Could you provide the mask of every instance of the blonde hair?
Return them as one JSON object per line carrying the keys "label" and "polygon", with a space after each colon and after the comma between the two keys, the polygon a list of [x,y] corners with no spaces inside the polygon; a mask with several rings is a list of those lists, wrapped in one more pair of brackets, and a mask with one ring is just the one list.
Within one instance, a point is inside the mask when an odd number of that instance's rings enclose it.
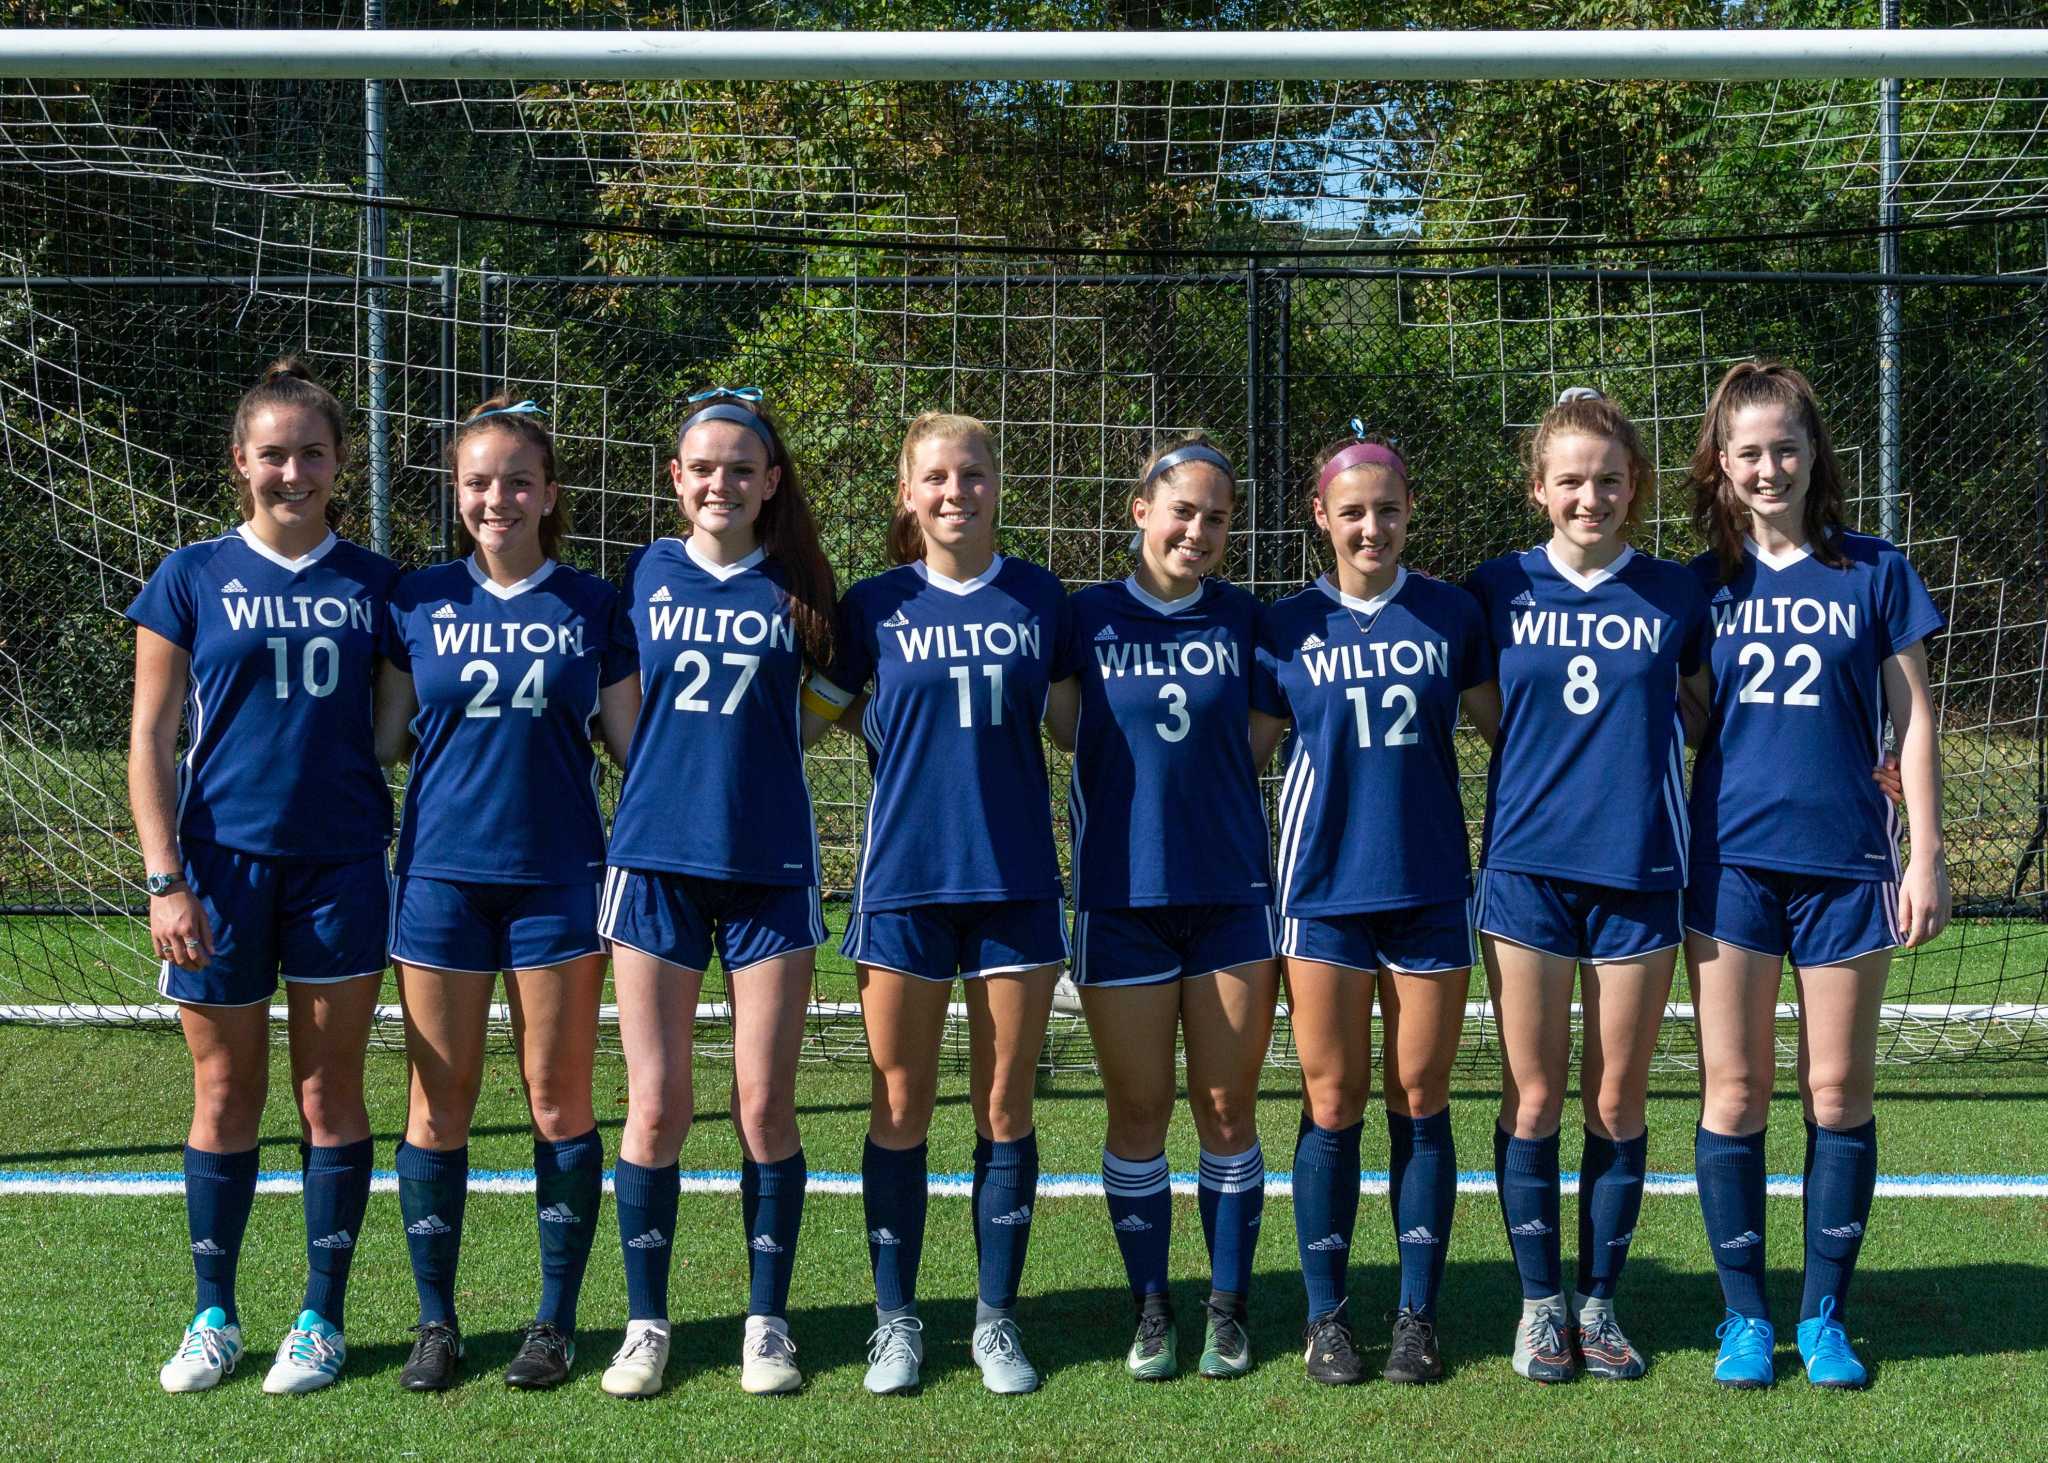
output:
{"label": "blonde hair", "polygon": [[927,439],[974,440],[986,452],[991,466],[999,473],[993,435],[986,423],[974,416],[940,411],[924,411],[914,419],[907,430],[899,454],[898,502],[889,532],[888,544],[894,563],[907,564],[923,559],[924,537],[915,515],[902,499],[902,489],[908,485],[916,451]]}

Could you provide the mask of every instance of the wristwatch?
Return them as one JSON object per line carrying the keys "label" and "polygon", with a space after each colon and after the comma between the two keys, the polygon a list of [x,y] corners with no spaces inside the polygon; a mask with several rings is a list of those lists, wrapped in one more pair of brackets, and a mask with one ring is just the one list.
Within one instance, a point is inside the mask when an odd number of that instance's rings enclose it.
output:
{"label": "wristwatch", "polygon": [[146,876],[145,887],[149,895],[154,897],[167,895],[182,890],[186,887],[186,882],[182,873],[151,873]]}

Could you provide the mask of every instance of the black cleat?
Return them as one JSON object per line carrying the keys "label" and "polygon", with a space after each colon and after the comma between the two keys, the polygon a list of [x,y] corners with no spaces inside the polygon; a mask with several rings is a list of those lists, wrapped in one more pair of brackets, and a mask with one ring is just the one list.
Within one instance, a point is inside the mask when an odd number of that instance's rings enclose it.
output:
{"label": "black cleat", "polygon": [[463,1346],[458,1326],[452,1322],[422,1322],[411,1328],[416,1337],[400,1374],[400,1383],[406,1389],[418,1392],[436,1392],[448,1390],[457,1383]]}
{"label": "black cleat", "polygon": [[1442,1380],[1444,1374],[1433,1322],[1418,1311],[1404,1307],[1393,1315],[1390,1353],[1382,1374],[1387,1382],[1406,1384],[1433,1383]]}
{"label": "black cleat", "polygon": [[1310,1321],[1305,1330],[1305,1359],[1307,1375],[1311,1380],[1328,1385],[1352,1385],[1363,1380],[1363,1368],[1341,1306],[1336,1312]]}
{"label": "black cleat", "polygon": [[528,1390],[543,1390],[558,1386],[568,1378],[574,1357],[574,1341],[554,1323],[536,1320],[526,1328],[520,1347],[505,1372],[504,1379],[508,1386]]}

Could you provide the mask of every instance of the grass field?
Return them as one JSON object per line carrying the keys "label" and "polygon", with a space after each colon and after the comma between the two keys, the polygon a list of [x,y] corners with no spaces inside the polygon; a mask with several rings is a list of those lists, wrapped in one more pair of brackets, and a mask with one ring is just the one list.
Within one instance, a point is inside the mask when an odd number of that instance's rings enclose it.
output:
{"label": "grass field", "polygon": [[[648,1404],[609,1399],[595,1385],[624,1320],[623,1286],[609,1201],[584,1299],[577,1375],[554,1395],[513,1394],[497,1380],[537,1289],[531,1196],[480,1193],[471,1197],[460,1295],[472,1379],[447,1397],[411,1397],[396,1386],[414,1312],[395,1195],[374,1195],[355,1272],[345,1380],[312,1398],[265,1398],[259,1379],[303,1280],[303,1239],[296,1196],[259,1197],[243,1266],[242,1309],[252,1351],[241,1373],[212,1395],[166,1398],[154,1378],[190,1306],[181,1199],[0,1195],[0,1311],[16,1321],[0,1383],[0,1451],[27,1456],[599,1456],[640,1450],[726,1456],[1144,1455],[1713,1457],[2039,1457],[2048,1410],[2048,1205],[2037,1199],[1879,1199],[1850,1322],[1878,1380],[1863,1396],[1815,1394],[1781,1348],[1781,1385],[1769,1394],[1721,1395],[1707,1378],[1719,1305],[1693,1198],[1648,1198],[1622,1303],[1632,1334],[1657,1360],[1641,1383],[1540,1389],[1513,1376],[1505,1358],[1518,1295],[1492,1195],[1463,1194],[1442,1312],[1449,1380],[1435,1389],[1317,1389],[1303,1378],[1296,1348],[1301,1306],[1287,1202],[1270,1200],[1252,1308],[1257,1370],[1239,1382],[1137,1386],[1121,1375],[1130,1314],[1101,1198],[1046,1198],[1039,1207],[1020,1319],[1047,1386],[1029,1399],[985,1396],[966,1352],[974,1269],[965,1200],[935,1196],[922,1288],[930,1346],[922,1397],[872,1400],[859,1389],[871,1302],[858,1197],[811,1195],[790,1318],[809,1385],[795,1398],[751,1399],[737,1391],[736,1356],[746,1271],[734,1195],[685,1195],[673,1290],[676,1342],[668,1392]],[[188,1104],[188,1067],[175,1035],[0,1027],[0,1118],[11,1138],[0,1169],[173,1172]],[[1881,1114],[1884,1173],[2048,1173],[2048,1065],[2008,1063],[1888,1076]],[[863,1067],[805,1068],[798,1100],[813,1172],[856,1169],[867,1100]],[[1047,1174],[1094,1172],[1103,1112],[1093,1078],[1061,1075],[1043,1081],[1038,1121]],[[515,1072],[494,1056],[471,1149],[477,1169],[526,1169],[532,1156]],[[1385,1345],[1379,1316],[1393,1293],[1393,1245],[1383,1197],[1364,1199],[1351,1290],[1363,1341]],[[704,1062],[686,1169],[731,1169],[738,1160],[719,1064]],[[1696,1099],[1682,1077],[1658,1081],[1651,1114],[1653,1172],[1688,1169]],[[1176,1200],[1175,1274],[1190,1366],[1204,1269],[1193,1199]],[[371,1088],[379,1167],[388,1169],[403,1115],[404,1068],[395,1054],[372,1053]],[[963,1078],[945,1079],[932,1145],[934,1171],[964,1171],[972,1140]],[[1771,1201],[1773,1305],[1788,1323],[1797,1301],[1797,1200]],[[1495,1087],[1474,1077],[1454,1094],[1461,1167],[1484,1167]],[[1289,1167],[1297,1092],[1284,1072],[1268,1076],[1260,1121],[1271,1168]],[[263,1141],[265,1170],[297,1168],[281,1052]],[[607,1056],[596,1078],[606,1152],[614,1155],[624,1110],[624,1069]],[[1772,1125],[1771,1171],[1797,1172],[1802,1144],[1796,1104],[1783,1092]],[[1194,1168],[1192,1133],[1183,1119],[1168,1153],[1176,1171]],[[1368,1120],[1364,1167],[1385,1168],[1384,1130]]]}

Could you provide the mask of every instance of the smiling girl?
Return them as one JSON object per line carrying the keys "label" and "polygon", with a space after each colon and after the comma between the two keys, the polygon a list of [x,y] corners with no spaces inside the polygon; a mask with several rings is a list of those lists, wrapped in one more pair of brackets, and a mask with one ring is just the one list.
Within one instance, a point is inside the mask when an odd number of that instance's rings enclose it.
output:
{"label": "smiling girl", "polygon": [[449,446],[457,509],[469,555],[407,576],[395,593],[379,727],[379,749],[392,761],[414,742],[398,849],[391,949],[398,971],[412,1084],[405,1136],[397,1155],[400,1199],[421,1309],[402,1385],[430,1392],[453,1386],[462,1349],[453,1303],[467,1181],[469,1128],[482,1080],[488,1011],[497,973],[506,971],[514,1039],[533,1122],[542,1290],[539,1308],[504,1376],[509,1386],[545,1389],[566,1380],[573,1357],[576,1301],[597,1222],[604,1160],[590,1095],[603,956],[597,931],[598,887],[606,861],[591,730],[623,767],[640,697],[633,632],[609,583],[557,561],[567,524],[551,438],[534,403],[493,399],[472,411]]}

